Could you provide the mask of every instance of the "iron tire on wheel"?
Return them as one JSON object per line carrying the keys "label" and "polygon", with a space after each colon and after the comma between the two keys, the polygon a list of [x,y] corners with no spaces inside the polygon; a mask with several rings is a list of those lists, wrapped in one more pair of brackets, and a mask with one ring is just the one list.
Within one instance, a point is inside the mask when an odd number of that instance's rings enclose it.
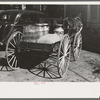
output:
{"label": "iron tire on wheel", "polygon": [[74,40],[72,47],[73,58],[75,62],[80,56],[80,55],[82,48],[82,34],[80,33],[78,34],[76,34]]}
{"label": "iron tire on wheel", "polygon": [[69,66],[70,58],[70,51],[71,49],[70,38],[68,34],[65,34],[64,37],[61,42],[59,47],[58,54],[58,59],[57,64],[59,68],[59,73],[62,78],[63,76],[63,74],[64,76],[67,71]]}
{"label": "iron tire on wheel", "polygon": [[18,47],[22,34],[20,31],[15,31],[9,38],[6,45],[6,56],[7,62],[10,68],[14,70],[19,69],[18,61],[17,56],[18,52],[16,51],[18,51]]}

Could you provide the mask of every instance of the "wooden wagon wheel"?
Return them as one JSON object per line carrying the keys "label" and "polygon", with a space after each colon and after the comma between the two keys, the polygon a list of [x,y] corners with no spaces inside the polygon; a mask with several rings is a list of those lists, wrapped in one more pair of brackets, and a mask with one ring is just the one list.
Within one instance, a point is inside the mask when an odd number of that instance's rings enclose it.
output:
{"label": "wooden wagon wheel", "polygon": [[58,57],[57,64],[59,68],[59,72],[61,76],[62,77],[65,73],[66,72],[67,72],[69,66],[70,58],[70,53],[71,47],[70,42],[70,38],[68,34],[65,34],[64,37],[61,42],[60,45],[58,53]]}
{"label": "wooden wagon wheel", "polygon": [[49,62],[49,59],[41,63],[33,68],[29,69],[29,71],[35,75],[45,78],[51,79],[55,79],[60,78],[58,69],[57,65],[54,64]]}
{"label": "wooden wagon wheel", "polygon": [[53,79],[61,78],[61,76],[59,74],[59,69],[57,65],[57,57],[58,53],[59,43],[56,43],[53,48],[52,52],[49,56],[47,60],[46,60],[34,67],[28,70],[31,72],[31,73],[44,78]]}
{"label": "wooden wagon wheel", "polygon": [[77,34],[76,33],[72,47],[72,51],[74,60],[75,62],[79,57],[81,52],[82,46],[82,37],[81,33]]}
{"label": "wooden wagon wheel", "polygon": [[49,58],[45,61],[44,61],[38,65],[28,70],[30,71],[30,72],[38,76],[45,78],[55,79],[60,78],[64,75],[68,68],[70,59],[70,40],[69,35],[65,34],[67,35],[64,35],[64,37],[61,41],[61,42],[55,44],[53,48],[53,50],[51,54],[50,56],[49,54]]}
{"label": "wooden wagon wheel", "polygon": [[6,54],[7,62],[10,68],[16,70],[14,69],[18,69],[19,68],[18,63],[17,57],[18,55],[18,47],[22,34],[20,31],[16,31],[9,37],[6,47]]}

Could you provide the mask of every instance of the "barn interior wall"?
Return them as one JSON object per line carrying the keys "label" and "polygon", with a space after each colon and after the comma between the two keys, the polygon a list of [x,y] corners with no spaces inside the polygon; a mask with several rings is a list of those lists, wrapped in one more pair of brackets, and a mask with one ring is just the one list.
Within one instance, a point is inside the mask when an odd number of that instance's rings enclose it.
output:
{"label": "barn interior wall", "polygon": [[[30,10],[41,11],[45,13],[45,15],[46,13],[48,17],[60,18],[64,18],[69,16],[74,17],[78,15],[80,12],[81,14],[81,18],[84,25],[84,26],[88,26],[87,25],[92,27],[96,26],[94,27],[100,26],[100,5],[26,5],[26,10]],[[1,10],[16,9],[21,9],[22,5],[0,5],[0,12]]]}
{"label": "barn interior wall", "polygon": [[73,6],[68,6],[70,7],[69,10],[70,14],[69,15],[73,17],[77,16],[80,12],[81,14],[81,18],[84,25],[85,26],[87,22],[87,6],[85,5],[71,5]]}
{"label": "barn interior wall", "polygon": [[88,12],[87,11],[88,15],[87,18],[88,16],[87,26],[94,28],[99,28],[100,26],[100,5],[88,5],[88,10],[87,8]]}

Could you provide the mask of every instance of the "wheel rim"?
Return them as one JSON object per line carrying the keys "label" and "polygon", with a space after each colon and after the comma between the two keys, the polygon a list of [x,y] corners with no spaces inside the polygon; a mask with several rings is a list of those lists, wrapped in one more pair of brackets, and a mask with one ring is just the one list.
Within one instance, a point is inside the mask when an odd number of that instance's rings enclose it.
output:
{"label": "wheel rim", "polygon": [[78,34],[75,39],[73,47],[74,59],[75,60],[77,60],[79,57],[81,52],[82,46],[82,35],[80,34]]}
{"label": "wheel rim", "polygon": [[10,68],[15,69],[19,69],[18,60],[18,47],[22,34],[20,31],[17,31],[13,33],[8,40],[6,47],[6,54],[7,62]]}
{"label": "wheel rim", "polygon": [[66,72],[67,72],[69,66],[70,56],[70,40],[69,35],[66,34],[64,37],[65,38],[61,41],[58,54],[58,63],[57,64],[59,68],[59,72],[61,76],[62,77],[65,73]]}

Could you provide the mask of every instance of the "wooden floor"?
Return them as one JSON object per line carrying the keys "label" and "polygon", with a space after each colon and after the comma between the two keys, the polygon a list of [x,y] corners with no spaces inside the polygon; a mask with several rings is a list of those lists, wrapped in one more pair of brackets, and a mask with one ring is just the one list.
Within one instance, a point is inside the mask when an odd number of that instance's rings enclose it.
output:
{"label": "wooden floor", "polygon": [[[9,70],[8,72],[5,66],[1,72],[0,70],[0,82],[29,82],[27,81],[32,82],[36,82],[34,81],[39,82],[100,82],[100,54],[98,54],[86,51],[83,50],[80,57],[77,61],[73,62],[70,62],[70,64],[69,68],[67,72],[63,77],[64,78],[56,79],[47,79],[39,77],[31,73],[26,69],[21,68],[21,69],[14,71],[10,70],[9,67],[7,67]],[[0,52],[0,56],[2,57],[4,56],[4,52]],[[0,60],[0,64],[1,64],[2,60],[1,58]],[[0,65],[0,67],[1,69],[2,65]]]}

